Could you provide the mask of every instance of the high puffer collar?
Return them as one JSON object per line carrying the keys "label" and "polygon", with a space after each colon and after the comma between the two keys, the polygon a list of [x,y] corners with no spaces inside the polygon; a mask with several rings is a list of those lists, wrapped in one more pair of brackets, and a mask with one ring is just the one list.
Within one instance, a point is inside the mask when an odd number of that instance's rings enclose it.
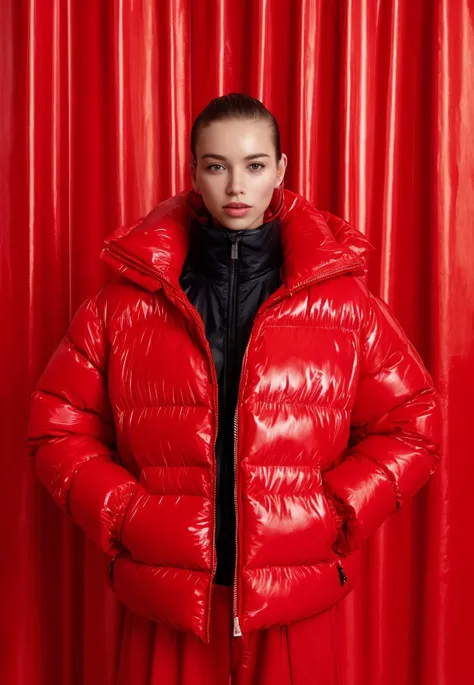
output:
{"label": "high puffer collar", "polygon": [[[306,198],[286,189],[275,189],[271,202],[264,215],[265,222],[279,218],[281,234],[283,285],[290,293],[312,281],[323,279],[339,273],[350,272],[362,276],[367,272],[366,255],[374,248],[362,233],[340,218],[328,212],[318,210]],[[158,204],[144,217],[133,223],[122,226],[106,237],[100,256],[103,260],[112,265],[124,276],[151,291],[159,289],[165,283],[179,289],[179,278],[189,249],[190,239],[190,217],[206,224],[208,213],[201,197],[192,190],[177,194]]]}
{"label": "high puffer collar", "polygon": [[228,280],[231,263],[230,257],[232,241],[238,241],[239,269],[239,276],[240,282],[258,278],[272,269],[280,269],[282,262],[282,257],[279,218],[267,222],[258,227],[250,229],[235,230],[220,226],[216,226],[212,221],[203,224],[192,218],[190,222],[190,245],[186,263],[190,264],[207,278],[220,282]]}

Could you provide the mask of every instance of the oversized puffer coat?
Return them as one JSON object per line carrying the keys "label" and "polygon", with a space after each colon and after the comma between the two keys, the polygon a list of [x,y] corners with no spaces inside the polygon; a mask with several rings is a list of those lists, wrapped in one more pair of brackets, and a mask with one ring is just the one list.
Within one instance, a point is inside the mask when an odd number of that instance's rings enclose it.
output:
{"label": "oversized puffer coat", "polygon": [[[428,481],[440,457],[440,399],[431,377],[387,305],[368,290],[364,282],[366,253],[373,248],[357,229],[288,190],[276,191],[264,218],[280,217],[283,260],[281,286],[262,304],[256,315],[242,365],[235,423],[236,574],[233,592],[234,635],[311,617],[342,599],[355,586],[361,545],[393,513]],[[199,214],[196,197],[185,191],[157,205],[146,217],[107,236],[101,255],[119,274],[81,305],[33,391],[27,442],[38,475],[57,503],[114,562],[111,585],[118,598],[133,612],[208,640],[215,563],[215,445],[218,413],[216,373],[202,320],[181,289],[179,279],[187,251],[190,213]]]}

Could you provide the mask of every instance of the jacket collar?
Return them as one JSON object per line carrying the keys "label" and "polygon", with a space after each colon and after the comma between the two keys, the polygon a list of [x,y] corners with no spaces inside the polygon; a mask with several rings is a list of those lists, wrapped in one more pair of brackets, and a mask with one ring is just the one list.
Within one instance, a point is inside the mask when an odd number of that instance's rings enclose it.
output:
{"label": "jacket collar", "polygon": [[[282,281],[287,290],[291,292],[311,281],[322,279],[347,271],[362,276],[367,272],[367,253],[374,248],[362,233],[343,220],[328,212],[318,210],[303,197],[286,189],[275,189],[271,202],[264,215],[265,222],[279,218],[283,264],[282,269]],[[106,237],[100,256],[104,261],[112,265],[124,276],[151,291],[158,290],[164,283],[180,289],[179,279],[190,245],[190,217],[205,224],[209,222],[209,214],[200,196],[192,190],[177,194],[158,204],[144,217],[134,223],[121,226]]]}
{"label": "jacket collar", "polygon": [[280,222],[278,217],[272,221],[268,221],[256,228],[249,229],[235,230],[216,225],[211,221],[204,225],[192,217],[190,223],[190,245],[183,272],[187,265],[208,279],[218,282],[227,281],[231,267],[231,246],[233,242],[238,242],[238,270],[240,283],[257,279],[273,270],[278,271],[282,264],[280,228]]}

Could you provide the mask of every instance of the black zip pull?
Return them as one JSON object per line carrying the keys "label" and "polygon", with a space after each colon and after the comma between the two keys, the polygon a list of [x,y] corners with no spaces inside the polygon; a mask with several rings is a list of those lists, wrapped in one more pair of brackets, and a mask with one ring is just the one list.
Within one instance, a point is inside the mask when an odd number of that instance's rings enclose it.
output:
{"label": "black zip pull", "polygon": [[345,574],[344,571],[342,564],[340,560],[337,560],[337,565],[340,577],[340,584],[343,585],[348,581],[348,579]]}
{"label": "black zip pull", "polygon": [[240,241],[242,237],[241,235],[229,234],[229,238],[231,241],[231,260],[237,260],[239,255],[238,256],[238,251],[239,241]]}

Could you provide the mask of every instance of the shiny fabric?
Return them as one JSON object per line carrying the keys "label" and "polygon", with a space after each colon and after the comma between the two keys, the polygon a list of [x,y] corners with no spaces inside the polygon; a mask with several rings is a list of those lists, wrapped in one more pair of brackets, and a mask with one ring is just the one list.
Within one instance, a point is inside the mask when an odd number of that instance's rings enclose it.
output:
{"label": "shiny fabric", "polygon": [[[235,423],[236,539],[236,580],[232,594],[235,636],[308,618],[338,603],[356,585],[360,545],[428,481],[440,456],[440,398],[423,363],[387,305],[368,290],[361,277],[366,273],[365,254],[373,248],[359,231],[289,190],[275,191],[272,203],[283,201],[279,215],[283,261],[281,286],[264,302],[257,313],[242,364]],[[27,443],[39,476],[57,503],[114,562],[111,586],[124,605],[141,616],[193,634],[209,644],[213,580],[216,567],[215,522],[217,407],[218,390],[215,367],[202,320],[178,283],[189,248],[189,195],[186,191],[158,204],[143,220],[118,229],[107,237],[101,257],[116,268],[119,275],[81,306],[33,391]]]}
{"label": "shiny fabric", "polygon": [[242,362],[255,315],[260,306],[281,284],[280,272],[282,259],[279,218],[266,222],[258,228],[237,231],[208,224],[208,218],[190,220],[190,246],[180,278],[180,285],[203,320],[207,339],[210,345],[218,383],[218,430],[215,447],[216,459],[216,518],[215,529],[217,561],[215,583],[233,586],[235,569],[234,442],[234,418]]}
{"label": "shiny fabric", "polygon": [[285,186],[349,221],[377,248],[370,256],[367,282],[371,290],[389,303],[430,370],[444,400],[443,460],[429,483],[363,545],[360,584],[338,605],[341,621],[342,682],[346,685],[437,685],[474,682],[470,643],[474,622],[471,587],[474,552],[470,539],[474,438],[471,427],[474,411],[473,312],[474,196],[471,171],[474,167],[472,66],[474,62],[474,0],[404,1],[283,0],[247,3],[179,0],[100,2],[93,0],[3,0],[0,4],[1,63],[0,214],[1,218],[0,327],[2,525],[0,603],[2,617],[0,683],[19,685],[113,685],[121,633],[128,612],[107,586],[107,558],[54,504],[25,454],[25,436],[31,391],[81,303],[96,294],[113,273],[97,256],[105,235],[147,213],[158,202],[189,187],[188,138],[193,119],[212,96],[242,89],[261,99],[277,117],[288,162]]}

